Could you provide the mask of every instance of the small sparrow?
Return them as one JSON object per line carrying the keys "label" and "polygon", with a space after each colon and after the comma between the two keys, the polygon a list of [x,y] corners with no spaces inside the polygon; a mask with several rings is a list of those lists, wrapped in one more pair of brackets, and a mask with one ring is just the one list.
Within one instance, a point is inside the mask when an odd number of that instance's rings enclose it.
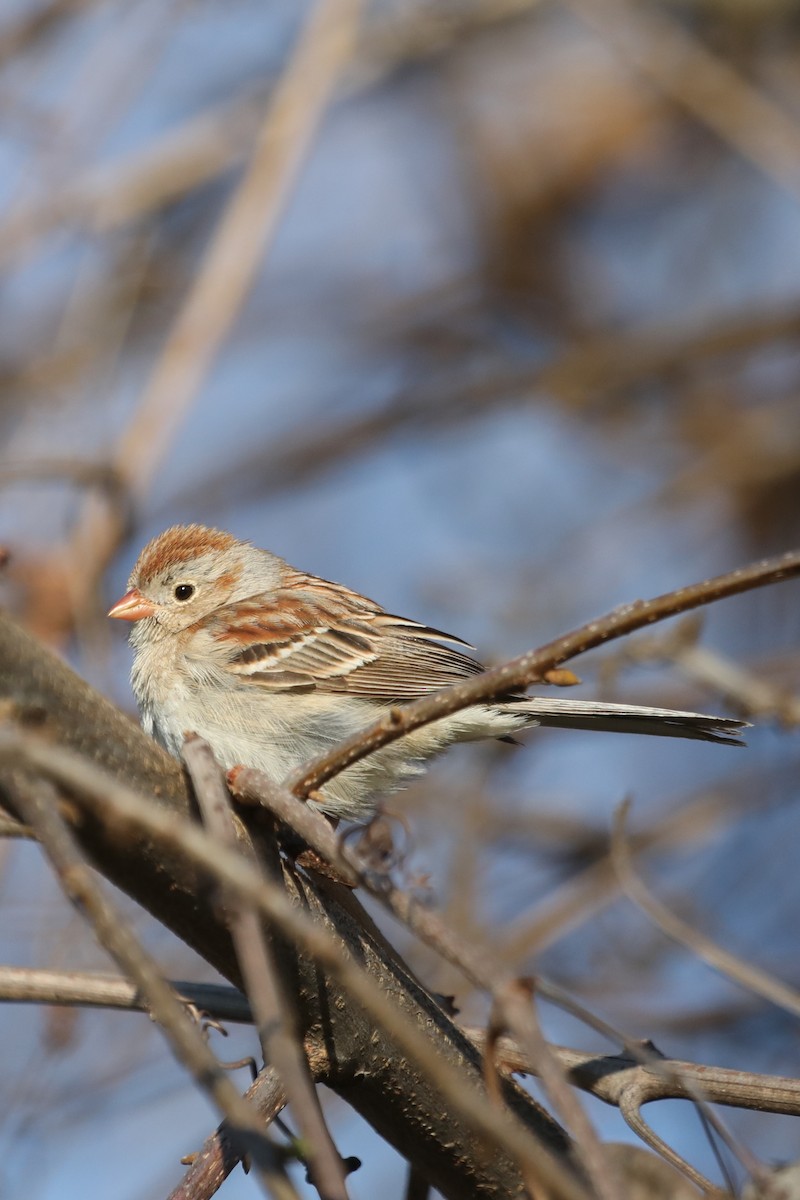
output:
{"label": "small sparrow", "polygon": [[[470,644],[413,620],[391,614],[369,599],[343,586],[297,570],[275,555],[218,530],[194,525],[172,527],[145,546],[130,576],[128,590],[107,615],[135,623],[130,637],[135,653],[131,677],[144,729],[178,758],[186,732],[193,731],[208,740],[226,770],[238,765],[260,768],[278,783],[316,756],[372,723],[390,708],[481,673],[481,665],[463,652]],[[619,704],[525,696],[521,691],[504,700],[475,706],[416,730],[346,769],[326,785],[315,803],[330,814],[358,822],[369,818],[379,800],[422,771],[427,760],[455,742],[510,737],[521,729],[541,725],[653,734],[736,744],[743,722],[699,714]]]}

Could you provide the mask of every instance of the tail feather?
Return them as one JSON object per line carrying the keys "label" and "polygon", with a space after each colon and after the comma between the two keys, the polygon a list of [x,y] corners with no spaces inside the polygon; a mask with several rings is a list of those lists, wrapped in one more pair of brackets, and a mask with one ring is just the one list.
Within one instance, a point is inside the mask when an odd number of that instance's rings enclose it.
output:
{"label": "tail feather", "polygon": [[623,704],[533,696],[520,701],[505,704],[503,710],[529,716],[531,724],[554,727],[640,734],[693,739],[735,745],[745,745],[740,733],[751,725],[745,721],[681,711]]}

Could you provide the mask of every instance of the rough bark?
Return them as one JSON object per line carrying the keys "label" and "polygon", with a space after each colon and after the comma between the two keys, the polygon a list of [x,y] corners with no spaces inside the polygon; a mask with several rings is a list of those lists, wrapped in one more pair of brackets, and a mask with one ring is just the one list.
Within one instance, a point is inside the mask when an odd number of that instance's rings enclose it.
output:
{"label": "rough bark", "polygon": [[[317,966],[283,942],[284,968],[293,978],[299,1018],[305,1036],[322,1041],[330,1067],[329,1086],[339,1094],[448,1198],[514,1197],[523,1193],[518,1167],[502,1154],[487,1155],[470,1128],[449,1112],[440,1095],[393,1044],[390,1032],[378,1029]],[[184,817],[195,808],[181,766],[141,732],[137,725],[108,702],[63,663],[0,613],[0,697],[11,711],[41,718],[47,737],[82,754],[135,789]],[[116,837],[111,829],[80,810],[74,830],[96,868],[184,940],[237,987],[242,985],[228,932],[215,907],[209,883],[189,859],[146,837]],[[319,885],[291,869],[284,871],[286,888],[305,908],[340,937],[391,997],[429,1033],[437,1048],[470,1079],[477,1080],[481,1071],[475,1050],[393,952],[348,890],[329,883]],[[518,1115],[566,1163],[571,1149],[565,1132],[521,1089],[510,1083],[506,1095]],[[13,788],[0,770],[0,796],[13,812]]]}

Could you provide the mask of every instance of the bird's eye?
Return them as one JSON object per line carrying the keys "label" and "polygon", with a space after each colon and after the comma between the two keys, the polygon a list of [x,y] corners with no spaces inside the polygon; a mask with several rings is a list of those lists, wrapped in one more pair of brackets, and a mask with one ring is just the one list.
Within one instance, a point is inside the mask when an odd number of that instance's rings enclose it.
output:
{"label": "bird's eye", "polygon": [[178,584],[174,590],[174,595],[177,600],[183,602],[188,600],[195,594],[195,588],[192,584]]}

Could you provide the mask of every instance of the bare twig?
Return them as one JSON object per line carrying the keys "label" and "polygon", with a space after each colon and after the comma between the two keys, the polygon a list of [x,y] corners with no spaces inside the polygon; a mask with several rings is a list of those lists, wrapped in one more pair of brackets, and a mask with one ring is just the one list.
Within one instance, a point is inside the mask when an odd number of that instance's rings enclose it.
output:
{"label": "bare twig", "polygon": [[[166,1200],[209,1200],[216,1195],[221,1184],[239,1162],[241,1157],[225,1123],[208,1137],[199,1151],[191,1156],[189,1168],[181,1181]],[[276,1071],[270,1067],[261,1072],[243,1096],[267,1126],[272,1122],[286,1104],[286,1097]]]}
{"label": "bare twig", "polygon": [[541,1032],[534,1005],[533,984],[520,980],[512,980],[496,989],[487,1035],[487,1045],[491,1037],[495,1041],[498,1033],[508,1030],[526,1050],[532,1062],[537,1064],[536,1071],[559,1117],[571,1131],[575,1140],[576,1153],[599,1200],[617,1200],[625,1194],[620,1181],[593,1126],[574,1092],[570,1089],[563,1066],[552,1052]]}
{"label": "bare twig", "polygon": [[[637,1053],[614,1056],[598,1056],[550,1045],[549,1051],[561,1064],[570,1082],[618,1109],[625,1120],[643,1141],[708,1195],[717,1195],[717,1190],[709,1180],[653,1131],[641,1115],[642,1105],[655,1100],[673,1098],[686,1099],[700,1105],[701,1113],[752,1174],[760,1174],[760,1165],[740,1146],[736,1145],[719,1120],[711,1114],[708,1105],[709,1101],[739,1106],[734,1096],[749,1096],[746,1106],[760,1109],[763,1102],[771,1112],[776,1101],[781,1112],[787,1104],[789,1112],[797,1110],[800,1099],[800,1088],[794,1080],[762,1076],[664,1059],[647,1043],[636,1048]],[[518,1041],[502,1037],[493,1046],[495,1060],[507,1070],[541,1074],[539,1056],[521,1048]],[[489,1046],[490,1034],[476,1029],[468,1031],[479,1045]]]}
{"label": "bare twig", "polygon": [[57,792],[43,780],[34,785],[20,776],[15,782],[15,799],[27,821],[35,830],[48,855],[66,895],[91,924],[100,941],[133,982],[147,1002],[149,1011],[164,1033],[177,1057],[209,1094],[219,1109],[229,1120],[244,1153],[251,1154],[263,1184],[282,1200],[297,1200],[296,1192],[286,1176],[282,1154],[266,1135],[262,1121],[239,1093],[204,1041],[196,1026],[152,959],[133,936],[125,920],[100,890],[77,847],[64,819],[59,813]]}
{"label": "bare twig", "polygon": [[0,229],[0,261],[12,258],[15,263],[30,245],[53,228],[73,224],[84,225],[95,231],[106,231],[145,216],[214,178],[243,160],[256,132],[259,114],[255,97],[247,96],[231,104],[196,116],[156,138],[144,148],[111,163],[92,168],[74,180],[66,180],[56,194],[43,197],[3,223]]}
{"label": "bare twig", "polygon": [[333,422],[322,414],[311,430],[268,437],[241,456],[234,478],[228,468],[211,466],[201,485],[193,482],[170,497],[170,505],[191,509],[206,490],[224,487],[226,495],[240,499],[262,497],[302,483],[372,450],[398,430],[423,437],[431,427],[441,427],[492,411],[530,403],[543,394],[554,395],[573,408],[590,409],[616,395],[627,402],[641,381],[668,378],[677,366],[747,351],[766,344],[789,341],[800,333],[800,317],[795,304],[782,311],[749,314],[710,323],[698,332],[696,326],[656,326],[580,340],[539,372],[499,362],[488,378],[468,376],[443,390],[441,383],[425,380],[409,389],[405,380],[397,396],[380,408],[348,418],[345,414]]}
{"label": "bare twig", "polygon": [[[533,910],[504,930],[503,955],[513,961],[519,961],[535,953],[539,954],[613,902],[620,892],[619,881],[609,850],[548,893]],[[755,799],[756,780],[752,780],[752,790],[746,789],[747,779],[740,776],[736,786],[747,791],[743,800],[728,791],[721,793],[702,794],[648,827],[631,833],[631,847],[637,854],[645,850],[673,848],[709,835],[730,823],[733,815],[762,801]]]}
{"label": "bare twig", "polygon": [[658,621],[751,589],[768,585],[800,574],[800,551],[792,551],[775,558],[764,560],[697,584],[687,586],[646,601],[635,601],[586,624],[546,645],[462,683],[391,710],[389,714],[293,774],[286,783],[297,796],[306,797],[349,766],[411,731],[477,703],[490,702],[541,679],[545,672],[582,653]]}
{"label": "bare twig", "polygon": [[[300,830],[316,851],[328,859],[339,870],[348,870],[399,919],[428,945],[459,969],[477,986],[492,995],[498,1012],[504,1015],[513,1033],[530,1044],[540,1045],[529,1016],[524,1015],[518,1003],[510,1005],[507,998],[517,996],[519,984],[495,959],[488,947],[469,944],[444,923],[437,914],[394,885],[388,875],[366,870],[358,864],[346,843],[341,842],[322,818],[292,801],[286,790],[273,785],[262,773],[246,769],[235,771],[233,783],[235,792],[264,803],[289,826]],[[588,1023],[611,1040],[635,1052],[635,1043],[596,1018],[544,980],[537,983],[542,994]],[[597,1184],[596,1171],[602,1179],[600,1194],[618,1195],[603,1163],[603,1152],[598,1146],[587,1167],[590,1178]],[[689,1164],[670,1151],[666,1159],[696,1179],[698,1175]],[[496,1102],[498,1094],[490,1063],[484,1064],[487,1090]],[[577,1117],[580,1134],[585,1134],[585,1121]],[[558,1093],[563,1104],[569,1106],[562,1088]],[[585,1145],[585,1137],[579,1136],[575,1141]],[[552,1081],[553,1070],[548,1075],[551,1085],[559,1087]],[[527,1183],[535,1194],[534,1180]]]}
{"label": "bare twig", "polygon": [[631,802],[624,802],[618,808],[614,823],[612,842],[612,858],[624,893],[634,903],[668,936],[687,948],[714,968],[732,979],[742,987],[759,995],[796,1016],[800,1017],[800,992],[779,980],[767,972],[737,957],[685,922],[654,896],[634,871],[625,832],[625,821]]}
{"label": "bare twig", "polygon": [[677,651],[672,661],[686,677],[708,689],[712,689],[748,717],[774,719],[786,728],[797,728],[800,724],[800,697],[768,680],[754,670],[742,666],[704,646],[697,644],[683,647]]}
{"label": "bare twig", "polygon": [[787,689],[769,680],[758,667],[745,667],[699,643],[702,624],[699,616],[689,616],[665,635],[632,639],[630,644],[621,648],[618,654],[619,660],[638,663],[665,662],[675,666],[687,678],[725,698],[746,716],[776,719],[786,729],[800,726],[800,698]]}
{"label": "bare twig", "polygon": [[[364,869],[355,859],[347,846],[336,839],[326,821],[309,811],[297,820],[297,826],[315,850],[341,869],[355,871],[358,880],[412,931],[500,1004],[508,989],[513,994],[519,983],[495,959],[488,947],[469,944],[444,923],[439,916],[393,884],[387,875]],[[578,1018],[613,1042],[626,1048],[636,1061],[651,1063],[660,1056],[598,1018],[557,987],[540,978],[536,985],[541,995]],[[274,786],[261,772],[239,769],[234,776],[234,790],[252,800],[259,799],[292,828],[301,805],[293,806],[285,789]],[[640,1131],[642,1138],[676,1167],[702,1186],[708,1183],[694,1168],[653,1133],[641,1119],[633,1102],[637,1097],[630,1092],[624,1100],[624,1117]],[[747,1158],[746,1152],[739,1148],[717,1118],[706,1109],[703,1095],[696,1089],[692,1099],[702,1106],[708,1120],[740,1158]],[[517,1036],[522,1028],[527,1038],[529,1031],[523,1023],[511,1027]],[[493,1078],[490,1071],[487,1075],[487,1089],[494,1095]],[[516,1008],[513,1014],[522,1020]]]}
{"label": "bare twig", "polygon": [[569,1200],[586,1200],[585,1188],[557,1159],[551,1150],[511,1112],[497,1113],[486,1104],[486,1096],[437,1053],[431,1040],[385,995],[371,977],[343,950],[342,945],[293,905],[285,892],[257,874],[242,856],[217,843],[199,827],[153,804],[76,754],[11,730],[0,741],[0,757],[21,762],[68,787],[75,804],[86,804],[96,820],[112,823],[116,830],[146,830],[166,847],[174,846],[190,856],[221,885],[257,907],[262,916],[310,954],[335,977],[377,1024],[391,1031],[392,1040],[443,1095],[452,1109],[492,1144],[513,1156],[523,1169],[538,1172],[556,1196]]}
{"label": "bare twig", "polygon": [[[192,1157],[190,1166],[181,1183],[170,1195],[168,1200],[208,1200],[215,1195],[219,1186],[239,1160],[231,1143],[225,1122],[208,1138],[199,1152]],[[271,1067],[261,1072],[245,1095],[268,1124],[276,1117],[287,1102],[284,1091],[276,1071]],[[305,1042],[306,1056],[312,1079],[320,1084],[326,1082],[330,1069],[330,1061],[324,1039],[308,1036]]]}
{"label": "bare twig", "polygon": [[[701,1089],[708,1102],[726,1106],[800,1116],[800,1079],[760,1074],[672,1059],[646,1060],[628,1053],[610,1056],[599,1055],[551,1044],[550,1048],[569,1074],[570,1082],[610,1105],[618,1106],[621,1094],[630,1086],[636,1090],[642,1105],[651,1101],[673,1099],[693,1100],[695,1088]],[[514,1038],[500,1037],[495,1046],[496,1061],[504,1070],[539,1075],[536,1058]],[[464,1030],[480,1049],[486,1045],[487,1034],[481,1027],[471,1026]]]}
{"label": "bare twig", "polygon": [[[547,999],[620,1046],[637,1062],[649,1065],[652,1070],[668,1073],[665,1056],[649,1041],[633,1040],[592,1013],[557,985],[539,978],[537,985],[540,994]],[[761,1167],[749,1152],[734,1137],[709,1105],[700,1087],[684,1080],[690,1098],[698,1108],[704,1122],[717,1133],[723,1142],[751,1174],[758,1173]],[[679,1170],[698,1180],[702,1178],[696,1170],[668,1146],[664,1157]],[[660,1153],[663,1144],[645,1125],[645,1141]],[[629,1110],[634,1108],[630,1103]]]}
{"label": "bare twig", "polygon": [[302,803],[286,788],[273,782],[265,773],[252,768],[236,767],[228,775],[228,781],[234,796],[243,803],[262,805],[297,834],[324,859],[334,867],[346,883],[354,885],[364,881],[364,874],[348,854],[346,844],[341,841],[331,825],[318,811]]}
{"label": "bare twig", "polygon": [[[751,1110],[800,1117],[800,1080],[672,1059],[660,1061],[658,1067],[628,1052],[606,1056],[549,1044],[572,1083],[610,1105],[618,1106],[621,1093],[630,1087],[636,1092],[640,1106],[653,1101],[673,1099],[692,1100],[694,1088],[700,1087],[709,1103]],[[148,1011],[135,986],[124,977],[5,966],[0,967],[0,1002],[35,1003]],[[230,986],[171,980],[171,986],[180,997],[211,1016],[227,1021],[250,1023],[252,1016],[245,996]],[[493,1058],[502,1071],[538,1075],[538,1062],[514,1037],[500,1036],[494,1044]],[[462,1030],[482,1053],[486,1048],[487,1031],[477,1025]],[[320,1064],[319,1047],[313,1047],[309,1057],[314,1079],[324,1079],[324,1064]],[[246,1094],[258,1096],[260,1087],[272,1088],[268,1078]]]}
{"label": "bare twig", "polygon": [[[225,889],[228,921],[266,1062],[276,1069],[299,1127],[312,1181],[326,1200],[347,1200],[348,1195],[344,1167],[326,1124],[295,1026],[291,1003],[283,985],[276,957],[264,934],[257,912],[252,904],[230,896]],[[208,744],[196,736],[189,735],[184,742],[183,757],[190,775],[203,819],[211,835],[222,844],[235,849],[234,817],[223,775]],[[262,874],[261,865],[254,860],[251,865],[255,873]]]}
{"label": "bare twig", "polygon": [[[0,1003],[36,1003],[111,1008],[149,1012],[148,1004],[134,985],[126,978],[82,972],[16,967],[1,965],[0,970]],[[201,1011],[219,1020],[250,1023],[252,1015],[247,999],[235,988],[227,985],[207,984],[184,981],[170,981],[170,986],[180,999],[191,1004]]]}
{"label": "bare twig", "polygon": [[[634,1088],[622,1092],[619,1099],[619,1112],[629,1127],[648,1146],[695,1183],[706,1194],[714,1195],[719,1193],[707,1178],[664,1139],[657,1134],[641,1115],[641,1098]],[[707,1109],[701,1108],[700,1112],[703,1119],[707,1116]]]}
{"label": "bare twig", "polygon": [[[382,1132],[406,1159],[424,1162],[432,1184],[454,1200],[466,1194],[485,1196],[518,1189],[520,1174],[515,1158],[501,1146],[487,1156],[457,1102],[449,1104],[429,1075],[430,1057],[443,1057],[456,1077],[480,1093],[479,1068],[473,1048],[385,941],[348,888],[304,876],[285,865],[284,896],[345,948],[370,976],[379,995],[404,1011],[418,1031],[423,1031],[429,1049],[424,1067],[404,1051],[393,1029],[370,1017],[335,973],[320,966],[298,938],[281,936],[282,958],[297,975],[295,998],[304,1033],[324,1032],[332,1058],[328,1085]],[[71,752],[71,761],[100,768],[95,799],[81,800],[81,785],[66,787],[77,838],[104,873],[240,988],[242,983],[229,935],[213,904],[214,886],[206,886],[207,872],[184,847],[177,828],[171,841],[115,819],[106,799],[116,784],[153,798],[168,826],[193,812],[183,769],[122,714],[84,683],[61,661],[0,613],[0,693],[21,720],[47,712],[45,746],[40,746],[40,763],[54,765],[54,749]],[[505,1086],[508,1103],[528,1129],[534,1130],[570,1174],[570,1141],[555,1121],[518,1085]],[[0,757],[0,801],[17,816],[10,777],[14,756]],[[35,777],[47,767],[21,767]]]}
{"label": "bare twig", "polygon": [[232,773],[232,787],[235,795],[262,804],[297,833],[350,883],[361,883],[398,919],[449,962],[459,968],[472,983],[490,994],[505,981],[510,981],[512,976],[497,963],[487,948],[470,946],[445,925],[440,916],[407,892],[395,885],[386,873],[365,869],[347,842],[340,839],[321,815],[298,802],[286,788],[276,785],[262,772],[249,768],[241,768]]}
{"label": "bare twig", "polygon": [[792,117],[684,29],[661,9],[632,4],[625,0],[561,0],[618,50],[625,61],[634,66],[676,103],[685,108],[796,199],[800,196],[800,176],[797,166],[800,156],[800,129]]}
{"label": "bare twig", "polygon": [[[513,982],[514,977],[486,945],[476,945],[461,938],[443,920],[440,915],[406,891],[396,886],[387,874],[365,868],[348,842],[338,838],[325,819],[306,806],[296,803],[286,789],[274,784],[261,772],[251,769],[241,768],[232,773],[232,787],[235,795],[262,804],[297,833],[348,882],[361,884],[413,933],[455,967],[475,986],[495,997],[504,985]],[[634,1042],[622,1033],[595,1017],[553,984],[538,977],[537,986],[540,994],[565,1009],[612,1041],[633,1048]],[[642,835],[643,844],[654,844],[646,835]]]}
{"label": "bare twig", "polygon": [[[146,493],[156,470],[200,388],[256,276],[317,127],[355,42],[362,0],[317,0],[290,62],[273,93],[248,166],[219,223],[193,287],[175,323],[126,431],[116,446],[114,458],[134,500]],[[122,532],[121,524],[104,504],[87,504],[73,534],[66,561],[79,562],[85,596],[89,594],[114,552]]]}
{"label": "bare twig", "polygon": [[[738,982],[791,1012],[800,1016],[800,994],[760,969],[729,954],[711,940],[684,922],[653,897],[633,870],[624,831],[625,816],[631,803],[625,802],[619,807],[615,820],[612,841],[612,857],[624,892],[651,917],[664,932],[689,948],[700,957]],[[644,1141],[677,1167],[683,1162],[673,1149],[651,1129],[641,1116],[639,1096],[628,1093],[621,1098],[620,1111],[629,1125]],[[761,1164],[745,1147],[736,1141],[708,1106],[705,1095],[698,1091],[692,1097],[700,1107],[704,1122],[716,1131],[754,1178],[764,1172]],[[702,1177],[690,1167],[691,1176],[699,1182]]]}

